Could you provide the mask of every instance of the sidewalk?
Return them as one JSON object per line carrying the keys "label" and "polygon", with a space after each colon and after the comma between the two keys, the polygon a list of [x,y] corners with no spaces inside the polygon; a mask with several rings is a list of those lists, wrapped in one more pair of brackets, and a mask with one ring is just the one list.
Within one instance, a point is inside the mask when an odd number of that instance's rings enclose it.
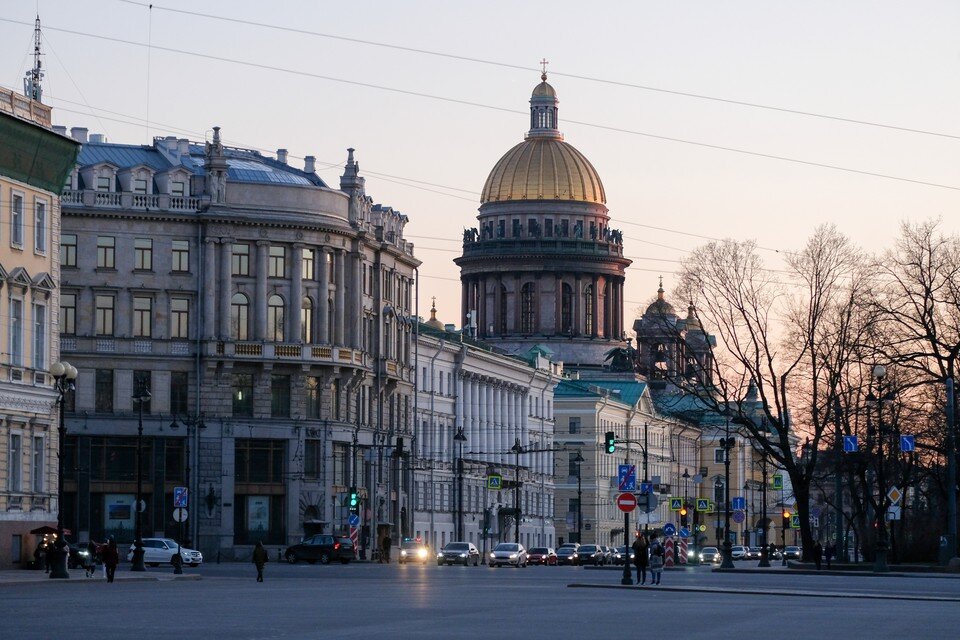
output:
{"label": "sidewalk", "polygon": [[[87,578],[82,569],[70,570],[70,579],[50,579],[48,574],[42,571],[34,570],[16,570],[0,571],[0,587],[36,584],[82,584],[107,583],[102,568],[98,571],[95,577]],[[121,565],[115,575],[115,582],[159,582],[182,581],[194,581],[202,579],[200,574],[186,571],[181,575],[174,575],[171,570],[148,570],[144,572],[131,572],[128,565]]]}
{"label": "sidewalk", "polygon": [[817,570],[813,563],[804,563],[791,561],[788,567],[777,566],[768,568],[750,567],[737,567],[733,569],[722,569],[714,566],[711,571],[715,573],[779,574],[802,575],[814,575],[872,577],[900,577],[934,579],[960,579],[960,574],[930,568],[895,571],[895,569],[884,573],[875,573],[867,567],[863,567],[843,569],[827,569]]}
{"label": "sidewalk", "polygon": [[910,601],[960,603],[960,597],[948,596],[904,594],[891,594],[864,592],[813,591],[774,589],[767,588],[761,589],[729,587],[685,586],[667,586],[663,585],[644,587],[610,584],[572,583],[566,586],[572,588],[627,590],[637,592],[655,592],[659,591],[739,595],[776,596],[819,598],[831,598]]}

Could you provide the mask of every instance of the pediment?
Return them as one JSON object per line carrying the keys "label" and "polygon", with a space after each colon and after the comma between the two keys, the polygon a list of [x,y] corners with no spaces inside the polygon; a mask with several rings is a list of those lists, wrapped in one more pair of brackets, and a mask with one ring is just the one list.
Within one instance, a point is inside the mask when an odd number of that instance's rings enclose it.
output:
{"label": "pediment", "polygon": [[35,288],[49,292],[54,290],[56,287],[55,283],[49,273],[43,272],[34,277],[32,281],[32,284]]}

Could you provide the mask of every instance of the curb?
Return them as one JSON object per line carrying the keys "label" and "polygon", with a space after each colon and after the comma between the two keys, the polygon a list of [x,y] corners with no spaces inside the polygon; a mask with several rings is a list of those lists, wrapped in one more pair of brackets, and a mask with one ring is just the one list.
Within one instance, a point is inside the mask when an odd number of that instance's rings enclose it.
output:
{"label": "curb", "polygon": [[641,589],[635,586],[600,584],[572,583],[567,585],[568,588],[579,588],[636,591],[640,590],[653,592],[662,591],[719,594],[735,596],[749,595],[766,596],[780,596],[816,598],[834,598],[876,600],[914,601],[927,602],[943,602],[960,603],[960,597],[940,596],[929,596],[902,594],[882,594],[847,592],[814,592],[810,591],[743,589],[736,590],[707,587],[681,587],[659,586]]}
{"label": "curb", "polygon": [[960,575],[951,574],[943,572],[895,572],[875,573],[868,570],[822,570],[798,568],[794,569],[773,568],[757,569],[738,568],[730,569],[713,568],[710,572],[730,574],[734,573],[768,575],[772,574],[781,575],[820,575],[854,577],[871,577],[878,578],[889,577],[935,579],[960,579]]}
{"label": "curb", "polygon": [[[101,577],[90,579],[84,577],[79,579],[53,580],[55,579],[35,580],[0,580],[0,589],[7,586],[15,586],[19,587],[27,585],[44,584],[108,584],[105,578]],[[202,576],[198,574],[188,574],[190,575],[172,576],[167,578],[146,576],[140,577],[116,578],[114,583],[143,582],[165,582],[198,581],[202,579]]]}

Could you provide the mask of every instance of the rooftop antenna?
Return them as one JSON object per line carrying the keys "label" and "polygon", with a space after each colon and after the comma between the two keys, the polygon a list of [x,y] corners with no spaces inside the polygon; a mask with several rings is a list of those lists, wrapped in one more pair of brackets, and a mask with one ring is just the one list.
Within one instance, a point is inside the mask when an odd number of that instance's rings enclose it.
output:
{"label": "rooftop antenna", "polygon": [[44,75],[42,70],[41,51],[41,22],[38,14],[35,21],[34,38],[34,61],[33,68],[27,71],[24,80],[24,95],[33,100],[40,102],[42,97],[42,90],[41,81]]}

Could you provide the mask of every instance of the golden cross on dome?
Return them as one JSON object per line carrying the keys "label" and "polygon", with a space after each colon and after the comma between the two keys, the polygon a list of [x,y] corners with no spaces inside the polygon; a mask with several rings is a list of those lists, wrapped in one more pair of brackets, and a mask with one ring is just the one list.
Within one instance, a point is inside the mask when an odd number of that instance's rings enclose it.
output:
{"label": "golden cross on dome", "polygon": [[436,299],[434,295],[432,298],[432,307],[435,308],[435,303]]}
{"label": "golden cross on dome", "polygon": [[542,74],[541,76],[542,80],[546,81],[547,76],[546,72],[546,68],[549,63],[549,61],[544,58],[540,61],[540,65],[542,66]]}

